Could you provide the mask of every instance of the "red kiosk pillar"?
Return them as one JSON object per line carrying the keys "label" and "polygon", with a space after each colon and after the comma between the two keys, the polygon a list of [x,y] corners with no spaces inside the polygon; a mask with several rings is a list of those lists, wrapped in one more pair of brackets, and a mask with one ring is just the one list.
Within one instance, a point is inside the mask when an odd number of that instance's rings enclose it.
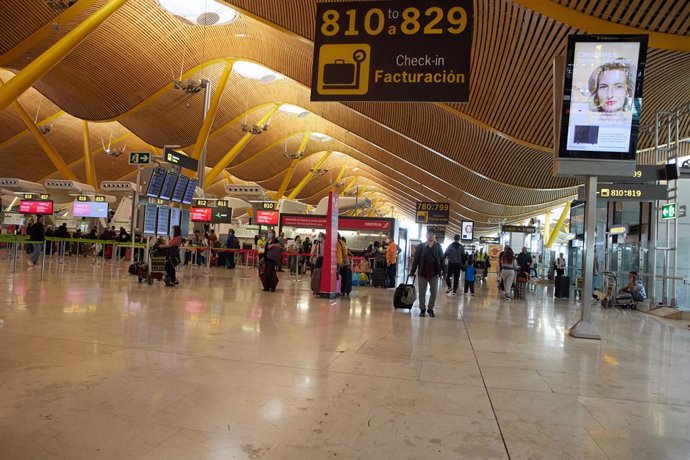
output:
{"label": "red kiosk pillar", "polygon": [[338,194],[334,192],[329,192],[328,203],[328,209],[326,219],[326,228],[324,244],[324,250],[322,274],[319,296],[332,299],[337,297],[340,294],[336,288],[337,274],[337,252],[338,216],[339,212],[338,205]]}

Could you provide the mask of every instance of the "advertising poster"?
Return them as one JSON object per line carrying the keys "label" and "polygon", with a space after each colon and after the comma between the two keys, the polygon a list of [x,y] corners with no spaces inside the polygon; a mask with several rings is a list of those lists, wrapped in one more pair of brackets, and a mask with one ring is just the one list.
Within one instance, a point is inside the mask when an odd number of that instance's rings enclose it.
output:
{"label": "advertising poster", "polygon": [[642,84],[646,54],[646,39],[633,36],[574,36],[569,38],[569,46],[563,102],[563,121],[560,152],[559,157],[564,158],[634,160],[642,103]]}
{"label": "advertising poster", "polygon": [[464,221],[460,224],[462,224],[461,233],[461,240],[466,241],[472,241],[473,239],[473,230],[474,222],[472,221]]}

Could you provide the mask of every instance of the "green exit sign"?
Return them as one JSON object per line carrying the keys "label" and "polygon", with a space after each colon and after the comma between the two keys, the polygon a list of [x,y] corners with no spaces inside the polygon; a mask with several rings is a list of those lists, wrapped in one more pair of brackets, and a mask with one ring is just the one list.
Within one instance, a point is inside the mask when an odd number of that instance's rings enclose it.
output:
{"label": "green exit sign", "polygon": [[147,165],[151,163],[151,152],[129,152],[129,165]]}
{"label": "green exit sign", "polygon": [[676,203],[670,203],[668,204],[662,205],[661,215],[663,220],[667,220],[674,219],[677,217],[677,210]]}

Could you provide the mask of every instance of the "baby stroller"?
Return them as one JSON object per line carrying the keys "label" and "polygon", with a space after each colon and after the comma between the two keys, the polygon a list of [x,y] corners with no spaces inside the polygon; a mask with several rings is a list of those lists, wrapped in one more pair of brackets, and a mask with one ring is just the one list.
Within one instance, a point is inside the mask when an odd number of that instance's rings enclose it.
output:
{"label": "baby stroller", "polygon": [[601,302],[602,308],[614,308],[612,307],[636,309],[637,302],[631,293],[624,291],[619,291],[618,287],[617,278],[614,272],[607,271],[602,273],[605,285],[605,290],[604,288],[605,295]]}
{"label": "baby stroller", "polygon": [[485,262],[480,260],[479,260],[474,263],[476,269],[475,276],[477,282],[482,282],[485,280],[486,276],[486,271]]}

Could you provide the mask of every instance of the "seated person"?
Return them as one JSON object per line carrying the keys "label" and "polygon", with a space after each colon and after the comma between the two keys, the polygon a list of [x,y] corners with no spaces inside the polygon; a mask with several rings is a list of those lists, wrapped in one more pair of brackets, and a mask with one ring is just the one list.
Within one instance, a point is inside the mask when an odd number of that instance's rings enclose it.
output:
{"label": "seated person", "polygon": [[631,295],[633,300],[637,302],[642,301],[646,299],[646,291],[641,281],[638,276],[638,272],[632,271],[628,275],[628,284],[623,288],[616,294],[616,299],[622,299],[629,298]]}

